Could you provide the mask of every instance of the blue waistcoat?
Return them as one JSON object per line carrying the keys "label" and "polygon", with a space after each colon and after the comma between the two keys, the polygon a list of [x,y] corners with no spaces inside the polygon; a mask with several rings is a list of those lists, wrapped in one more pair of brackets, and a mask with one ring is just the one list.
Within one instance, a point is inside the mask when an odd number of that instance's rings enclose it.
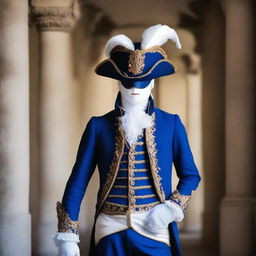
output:
{"label": "blue waistcoat", "polygon": [[141,211],[145,211],[150,209],[160,202],[155,189],[153,181],[153,177],[151,173],[149,160],[150,161],[147,151],[145,139],[145,136],[141,136],[134,145],[130,146],[126,142],[125,144],[124,151],[120,163],[117,175],[114,183],[107,198],[102,207],[102,212],[108,214],[126,214],[127,210],[136,212]]}
{"label": "blue waistcoat", "polygon": [[[70,176],[66,186],[62,201],[57,208],[58,212],[58,226],[59,232],[76,232],[77,228],[77,222],[81,203],[89,181],[97,165],[98,167],[100,179],[100,185],[97,196],[95,220],[100,212],[104,209],[104,203],[110,199],[117,181],[116,177],[120,174],[119,169],[125,150],[126,143],[123,129],[121,127],[119,117],[124,114],[121,105],[121,95],[119,91],[117,96],[114,109],[102,116],[93,117],[89,120],[82,136],[78,150],[77,157]],[[158,200],[162,203],[167,200],[172,198],[184,208],[187,200],[191,195],[192,191],[196,189],[200,181],[200,176],[196,167],[189,144],[185,128],[180,118],[177,114],[171,114],[159,109],[154,106],[153,98],[150,95],[146,112],[153,117],[154,125],[145,129],[145,144],[147,152],[150,174],[152,181],[149,185],[153,186],[151,192],[148,191],[147,194],[155,193],[156,195],[153,200]],[[169,226],[171,245],[173,255],[180,256],[181,252],[177,226],[177,222],[171,222]],[[172,183],[172,164],[173,162],[179,179],[177,187],[178,194],[173,192]],[[93,244],[94,231],[92,233],[92,248]],[[153,202],[149,201],[145,204]]]}

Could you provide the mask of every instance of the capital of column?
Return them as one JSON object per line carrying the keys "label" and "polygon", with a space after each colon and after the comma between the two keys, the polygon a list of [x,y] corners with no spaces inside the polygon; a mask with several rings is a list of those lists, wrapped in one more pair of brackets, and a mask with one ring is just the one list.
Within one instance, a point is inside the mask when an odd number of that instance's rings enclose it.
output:
{"label": "capital of column", "polygon": [[30,1],[30,24],[35,25],[38,31],[65,31],[69,32],[73,28],[77,21],[80,16],[79,6],[78,2],[75,0],[69,5],[63,5],[65,6],[57,5],[41,5],[36,1]]}

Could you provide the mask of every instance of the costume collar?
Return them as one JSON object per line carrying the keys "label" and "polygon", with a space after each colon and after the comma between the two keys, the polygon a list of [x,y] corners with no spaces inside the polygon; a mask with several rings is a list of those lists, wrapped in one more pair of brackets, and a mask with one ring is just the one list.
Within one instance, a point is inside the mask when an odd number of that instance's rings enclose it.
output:
{"label": "costume collar", "polygon": [[[120,91],[119,91],[116,98],[115,105],[115,111],[118,116],[123,116],[125,114],[125,110],[120,106],[122,106],[121,101],[121,95]],[[154,101],[152,96],[150,95],[148,100],[148,104],[146,109],[146,113],[150,115],[154,112]]]}

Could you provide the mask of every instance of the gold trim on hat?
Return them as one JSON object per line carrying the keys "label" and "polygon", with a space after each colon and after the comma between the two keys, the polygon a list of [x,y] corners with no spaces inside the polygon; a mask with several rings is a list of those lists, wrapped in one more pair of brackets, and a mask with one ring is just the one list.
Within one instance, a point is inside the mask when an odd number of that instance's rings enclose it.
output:
{"label": "gold trim on hat", "polygon": [[95,71],[97,74],[97,69],[102,65],[107,62],[110,62],[113,66],[119,75],[120,75],[125,78],[133,80],[134,79],[138,79],[143,78],[149,75],[155,68],[157,66],[161,63],[164,62],[166,62],[172,65],[174,69],[174,72],[172,73],[175,73],[177,69],[175,65],[170,61],[167,59],[162,59],[158,61],[152,66],[148,72],[142,75],[134,77],[128,76],[127,74],[123,74],[115,63],[112,59],[107,59],[103,61],[96,66]]}

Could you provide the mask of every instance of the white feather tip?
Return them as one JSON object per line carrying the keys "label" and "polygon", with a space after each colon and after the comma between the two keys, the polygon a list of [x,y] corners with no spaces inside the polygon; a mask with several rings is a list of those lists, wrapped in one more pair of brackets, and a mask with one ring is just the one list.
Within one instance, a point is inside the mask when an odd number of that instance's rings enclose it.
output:
{"label": "white feather tip", "polygon": [[107,42],[105,48],[105,52],[108,58],[110,57],[110,53],[113,48],[120,45],[128,49],[133,50],[135,49],[132,40],[125,35],[123,34],[119,34],[110,38]]}
{"label": "white feather tip", "polygon": [[150,27],[143,31],[142,36],[141,49],[147,49],[154,46],[160,46],[164,44],[169,40],[171,40],[175,43],[177,48],[180,49],[181,49],[181,44],[178,36],[175,30],[166,25],[157,24]]}

